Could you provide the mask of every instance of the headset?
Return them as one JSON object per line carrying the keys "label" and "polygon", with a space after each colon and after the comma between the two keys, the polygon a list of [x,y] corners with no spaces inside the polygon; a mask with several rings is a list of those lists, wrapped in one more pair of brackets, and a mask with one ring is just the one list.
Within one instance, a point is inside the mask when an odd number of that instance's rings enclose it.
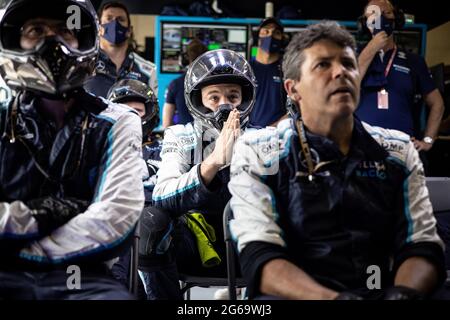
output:
{"label": "headset", "polygon": [[189,65],[189,59],[187,53],[188,52],[181,52],[179,56],[178,62],[181,69],[182,70],[186,70]]}
{"label": "headset", "polygon": [[[401,30],[405,25],[406,21],[404,11],[396,6],[395,6],[390,2],[393,7],[394,19],[394,30]],[[357,20],[357,26],[358,34],[362,36],[367,35],[371,35],[370,31],[367,27],[367,18],[364,12]],[[365,10],[367,7],[366,5]]]}

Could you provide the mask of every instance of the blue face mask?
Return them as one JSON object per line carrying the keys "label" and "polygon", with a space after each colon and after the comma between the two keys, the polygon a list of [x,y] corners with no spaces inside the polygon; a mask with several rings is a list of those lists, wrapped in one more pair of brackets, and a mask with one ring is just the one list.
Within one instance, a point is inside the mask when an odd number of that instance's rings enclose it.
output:
{"label": "blue face mask", "polygon": [[374,28],[373,32],[373,36],[382,31],[385,31],[388,36],[389,36],[393,33],[394,29],[394,25],[395,23],[394,19],[391,19],[387,18],[383,15],[381,15],[380,20],[380,28]]}
{"label": "blue face mask", "polygon": [[277,53],[281,51],[282,47],[282,40],[279,40],[274,38],[270,36],[266,37],[264,37],[260,38],[260,48],[264,51],[270,53]]}
{"label": "blue face mask", "polygon": [[123,26],[116,20],[114,20],[101,26],[104,28],[104,33],[103,38],[110,42],[111,43],[116,44],[120,44],[127,40],[128,38],[127,33],[129,30],[129,28]]}

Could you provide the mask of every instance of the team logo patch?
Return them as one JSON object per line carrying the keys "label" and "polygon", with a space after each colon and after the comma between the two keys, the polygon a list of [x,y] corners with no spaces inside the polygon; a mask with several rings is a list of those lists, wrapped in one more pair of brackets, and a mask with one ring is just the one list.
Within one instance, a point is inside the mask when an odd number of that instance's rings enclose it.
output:
{"label": "team logo patch", "polygon": [[104,72],[106,68],[106,66],[104,62],[100,60],[98,60],[95,65],[95,71],[98,72]]}
{"label": "team logo patch", "polygon": [[183,146],[191,146],[195,141],[195,137],[189,136],[186,136],[178,138],[180,139],[180,144]]}
{"label": "team logo patch", "polygon": [[[315,149],[311,148],[310,147],[310,152],[312,160],[314,166],[319,163],[320,163],[321,160],[319,155],[317,151]],[[307,161],[305,157],[302,152],[299,152],[298,155],[301,165],[306,169],[308,169],[308,166]]]}
{"label": "team logo patch", "polygon": [[164,155],[168,153],[178,153],[178,149],[177,148],[169,147],[164,147],[161,152],[161,158]]}
{"label": "team logo patch", "polygon": [[382,147],[387,151],[391,154],[390,155],[396,158],[400,159],[404,159],[404,154],[405,146],[406,148],[405,142],[394,140],[382,140],[380,143],[381,147]]}
{"label": "team logo patch", "polygon": [[410,69],[406,67],[395,64],[393,66],[395,70],[403,73],[408,74],[410,73]]}
{"label": "team logo patch", "polygon": [[140,80],[141,76],[142,75],[136,72],[131,71],[127,73],[127,78],[129,79]]}
{"label": "team logo patch", "polygon": [[405,52],[399,51],[398,52],[398,58],[405,59],[407,59],[406,54]]}
{"label": "team logo patch", "polygon": [[391,152],[395,152],[402,153],[405,147],[405,143],[399,141],[391,140],[385,140],[380,143],[383,148],[387,151]]}
{"label": "team logo patch", "polygon": [[385,180],[387,176],[386,171],[386,167],[384,163],[385,162],[369,161],[362,161],[358,166],[355,172],[357,177],[372,178],[376,178],[381,180]]}
{"label": "team logo patch", "polygon": [[141,64],[141,68],[145,71],[150,72],[151,70],[151,68],[147,65],[143,64],[142,66]]}

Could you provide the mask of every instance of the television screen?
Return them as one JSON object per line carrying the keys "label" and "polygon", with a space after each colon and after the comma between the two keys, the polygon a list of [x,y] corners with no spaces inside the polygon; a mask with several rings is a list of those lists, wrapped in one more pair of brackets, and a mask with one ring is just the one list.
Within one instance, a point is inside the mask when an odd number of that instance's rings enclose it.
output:
{"label": "television screen", "polygon": [[422,53],[422,30],[417,30],[410,28],[412,29],[404,29],[400,31],[395,31],[394,34],[395,41],[399,48],[407,52],[416,54],[421,55]]}
{"label": "television screen", "polygon": [[[250,53],[251,59],[256,57],[258,42],[257,44],[258,38],[258,26],[252,26],[252,34],[253,40],[251,49]],[[304,27],[298,26],[291,26],[287,25],[289,26],[284,26],[284,34],[285,32],[288,36],[290,40],[294,34],[303,29],[304,29]]]}
{"label": "television screen", "polygon": [[[420,55],[423,53],[422,49],[422,29],[419,29],[412,27],[394,31],[394,38],[397,45],[399,49],[403,51]],[[352,31],[350,30],[356,39],[358,48],[363,48],[372,37],[369,35],[361,35],[356,32],[358,31]]]}
{"label": "television screen", "polygon": [[435,83],[438,89],[440,90],[441,94],[443,94],[445,90],[445,67],[444,63],[441,63],[430,67],[430,72]]}
{"label": "television screen", "polygon": [[[399,48],[405,51],[421,55],[422,53],[422,29],[411,27],[410,28],[406,28],[400,31],[395,31],[394,34],[395,40]],[[347,27],[346,28],[355,38],[358,48],[363,48],[367,43],[370,39],[370,36],[363,36],[358,34],[358,30],[354,27]],[[284,30],[290,38],[297,32],[305,28],[307,25],[301,26],[295,26],[285,25]],[[256,57],[257,49],[257,42],[253,40],[252,46],[250,49],[250,54],[252,58]],[[252,26],[252,37],[257,40],[257,32],[258,26]]]}
{"label": "television screen", "polygon": [[[305,28],[308,25],[300,26],[285,25],[284,28],[284,33],[288,35],[288,39],[292,39],[292,38],[296,33]],[[250,54],[252,58],[256,57],[257,51],[257,42],[253,41],[251,49],[251,54]],[[258,38],[258,26],[252,26],[252,33],[253,39],[257,40]],[[355,36],[357,31],[353,29],[355,28],[348,28],[347,26],[347,30]]]}
{"label": "television screen", "polygon": [[248,38],[246,25],[222,24],[183,23],[162,22],[162,26],[161,61],[161,73],[177,73],[182,72],[184,68],[181,64],[181,55],[186,52],[187,46],[193,38],[197,38],[203,42],[210,50],[221,49],[221,48],[233,50],[246,56]]}

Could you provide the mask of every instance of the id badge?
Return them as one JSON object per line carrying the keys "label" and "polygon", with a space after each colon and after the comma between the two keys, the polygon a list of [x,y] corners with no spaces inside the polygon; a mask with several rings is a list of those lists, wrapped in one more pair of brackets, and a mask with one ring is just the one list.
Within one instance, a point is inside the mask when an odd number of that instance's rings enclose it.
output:
{"label": "id badge", "polygon": [[390,108],[389,107],[388,93],[385,89],[381,89],[383,90],[378,91],[378,109],[382,109],[386,110]]}

